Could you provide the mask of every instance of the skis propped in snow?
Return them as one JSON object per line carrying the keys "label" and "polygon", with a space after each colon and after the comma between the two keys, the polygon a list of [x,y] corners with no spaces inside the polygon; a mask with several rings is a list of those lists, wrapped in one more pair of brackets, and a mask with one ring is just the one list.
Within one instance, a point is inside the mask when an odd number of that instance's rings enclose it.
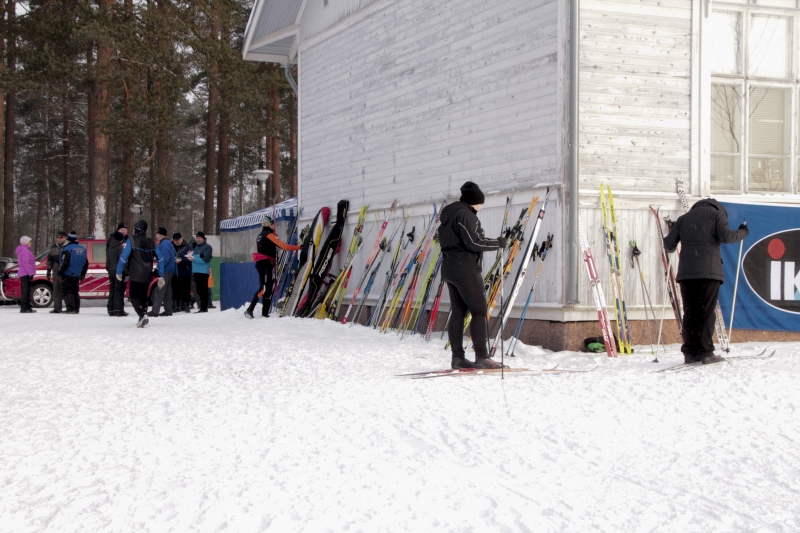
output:
{"label": "skis propped in snow", "polygon": [[[767,359],[775,355],[775,350],[773,349],[768,352],[768,348],[764,348],[759,353],[748,355],[734,356],[728,356],[719,363],[729,362],[734,362],[738,360],[759,359]],[[685,363],[661,369],[654,371],[657,373],[674,373],[710,365],[704,365],[699,362],[694,362],[692,363]]]}

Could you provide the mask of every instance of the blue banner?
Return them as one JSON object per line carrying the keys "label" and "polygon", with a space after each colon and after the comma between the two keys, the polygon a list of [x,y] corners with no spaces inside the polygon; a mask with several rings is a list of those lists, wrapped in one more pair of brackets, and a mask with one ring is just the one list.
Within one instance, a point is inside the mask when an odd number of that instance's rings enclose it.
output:
{"label": "blue banner", "polygon": [[258,273],[255,268],[255,263],[251,262],[247,263],[220,263],[220,303],[222,311],[233,308],[238,309],[243,305],[248,304],[259,287]]}
{"label": "blue banner", "polygon": [[[735,229],[746,219],[750,232],[744,243],[734,318],[734,329],[748,329],[790,331],[800,331],[800,228],[800,208],[781,205],[757,205],[727,202],[721,202],[727,211],[731,229]],[[719,301],[723,311],[726,325],[730,325],[730,318],[740,245],[721,245],[725,281],[720,290]]]}

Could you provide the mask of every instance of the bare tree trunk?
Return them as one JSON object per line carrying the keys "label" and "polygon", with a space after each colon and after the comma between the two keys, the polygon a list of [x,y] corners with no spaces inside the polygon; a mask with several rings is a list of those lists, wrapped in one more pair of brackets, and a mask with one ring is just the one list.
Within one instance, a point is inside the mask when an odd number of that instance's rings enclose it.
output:
{"label": "bare tree trunk", "polygon": [[[0,74],[2,74],[4,69],[5,53],[5,40],[4,31],[5,27],[3,23],[5,15],[5,2],[0,0]],[[5,188],[3,185],[0,189],[0,252],[4,249],[5,220],[4,214],[5,212]],[[5,94],[0,90],[0,146],[4,146],[5,114]],[[0,168],[4,168],[4,149],[0,149]]]}
{"label": "bare tree trunk", "polygon": [[[214,226],[214,193],[216,162],[217,118],[218,68],[216,57],[211,57],[208,75],[208,112],[206,130],[206,169],[204,215],[204,231],[211,231]],[[217,40],[219,35],[218,14],[216,8],[216,2],[212,1],[212,14],[210,32],[211,39]]]}
{"label": "bare tree trunk", "polygon": [[[105,126],[110,114],[110,100],[108,82],[111,71],[111,64],[112,48],[106,41],[100,41],[97,45],[97,57],[95,82],[96,114],[94,144],[94,169],[93,176],[95,183],[94,194],[90,200],[93,210],[92,225],[91,229],[94,235],[100,237],[105,236],[107,232],[109,206],[110,139]],[[98,0],[98,8],[103,15],[108,15],[115,0]]]}
{"label": "bare tree trunk", "polygon": [[[44,187],[40,186],[37,187],[37,211],[35,233],[33,238],[34,242],[33,246],[34,254],[38,253],[41,234],[42,229],[41,224],[43,212],[43,204],[44,196],[43,191]],[[46,180],[49,180],[49,165],[45,161],[46,175]]]}
{"label": "bare tree trunk", "polygon": [[[4,164],[4,196],[3,200],[4,208],[3,238],[2,255],[11,257],[13,250],[15,229],[14,206],[14,166],[15,144],[15,111],[16,93],[13,87],[8,93],[6,99],[5,132],[4,149],[5,153]],[[7,7],[7,57],[8,69],[13,72],[16,67],[16,37],[14,30],[16,2],[13,0],[9,0]]]}
{"label": "bare tree trunk", "polygon": [[68,90],[68,85],[65,89],[63,104],[63,137],[62,142],[63,164],[63,231],[70,231],[72,224],[72,204],[70,180],[70,155],[71,150],[70,133],[70,116]]}
{"label": "bare tree trunk", "polygon": [[291,183],[290,196],[294,198],[297,197],[298,177],[297,143],[297,120],[298,116],[296,112],[297,108],[297,100],[293,91],[290,97],[292,106],[290,125],[290,156],[293,166],[291,178]]}
{"label": "bare tree trunk", "polygon": [[[258,203],[257,207],[258,211],[264,207],[264,192],[260,181],[256,180],[257,194],[257,199]],[[259,169],[266,168],[261,166],[265,159],[265,149],[262,140],[266,142],[264,138],[260,137],[258,141],[259,167]]]}
{"label": "bare tree trunk", "polygon": [[218,167],[217,208],[216,234],[219,234],[219,224],[229,217],[230,187],[230,164],[229,160],[230,142],[229,129],[230,131],[230,117],[227,112],[223,112],[220,117]]}
{"label": "bare tree trunk", "polygon": [[[94,199],[97,195],[96,164],[95,164],[97,144],[96,139],[96,129],[97,103],[95,81],[96,76],[94,66],[94,47],[92,44],[87,51],[87,76],[89,80],[89,86],[87,92],[87,166],[86,168],[88,180],[88,197],[89,217],[90,225],[95,220],[96,216]],[[79,232],[85,235],[84,226],[84,218],[82,212]],[[70,228],[65,231],[71,231]]]}
{"label": "bare tree trunk", "polygon": [[281,202],[281,172],[280,149],[280,96],[277,86],[273,84],[270,89],[271,107],[271,127],[273,135],[270,139],[269,149],[270,151],[270,169],[273,172],[271,197],[273,205]]}

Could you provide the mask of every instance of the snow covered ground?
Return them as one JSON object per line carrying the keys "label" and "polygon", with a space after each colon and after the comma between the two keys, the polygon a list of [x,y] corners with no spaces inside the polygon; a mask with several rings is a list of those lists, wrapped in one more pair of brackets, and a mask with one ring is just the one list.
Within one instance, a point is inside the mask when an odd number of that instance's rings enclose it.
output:
{"label": "snow covered ground", "polygon": [[[444,367],[450,362],[441,341],[427,343],[325,321],[292,319],[246,320],[235,311],[152,319],[149,328],[136,330],[133,319],[108,318],[103,307],[85,308],[79,316],[20,315],[17,308],[0,306],[0,532],[145,531],[341,532],[423,531],[790,532],[800,531],[800,344],[775,344],[777,355],[767,360],[743,360],[672,374],[653,371],[682,361],[675,348],[656,365],[649,352],[619,359],[521,348],[511,366],[599,368],[586,374],[531,374],[465,376],[412,380],[394,374]],[[752,352],[756,345],[737,345],[739,353]]]}

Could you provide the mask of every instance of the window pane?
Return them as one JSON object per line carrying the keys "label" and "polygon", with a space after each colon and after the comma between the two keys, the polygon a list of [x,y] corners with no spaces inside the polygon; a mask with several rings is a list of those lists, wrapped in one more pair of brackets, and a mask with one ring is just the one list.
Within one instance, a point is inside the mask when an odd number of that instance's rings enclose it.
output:
{"label": "window pane", "polygon": [[740,153],[741,121],[741,95],[740,86],[712,84],[711,99],[712,103],[711,148],[712,152]]}
{"label": "window pane", "polygon": [[100,244],[92,244],[92,257],[93,263],[99,263],[106,264],[106,253],[105,242]]}
{"label": "window pane", "polygon": [[729,74],[739,74],[741,70],[741,15],[737,12],[726,12],[712,12],[711,27],[710,54],[712,70],[714,73]]}
{"label": "window pane", "polygon": [[750,157],[748,160],[749,165],[748,188],[750,191],[761,192],[786,192],[791,190],[789,175],[789,158],[770,158]]}
{"label": "window pane", "polygon": [[711,187],[713,191],[730,191],[739,192],[741,189],[740,168],[740,156],[716,155],[711,155]]}
{"label": "window pane", "polygon": [[751,23],[749,43],[749,69],[751,74],[757,76],[779,78],[789,78],[791,74],[791,18],[765,14],[753,14],[751,18]]}
{"label": "window pane", "polygon": [[791,89],[768,87],[751,87],[749,97],[749,153],[753,155],[789,155],[790,151],[791,132],[790,128],[791,114]]}
{"label": "window pane", "polygon": [[[779,7],[785,7],[792,8],[796,7],[796,0],[753,0],[752,4],[753,3],[764,6]],[[725,1],[731,1],[727,0]]]}

